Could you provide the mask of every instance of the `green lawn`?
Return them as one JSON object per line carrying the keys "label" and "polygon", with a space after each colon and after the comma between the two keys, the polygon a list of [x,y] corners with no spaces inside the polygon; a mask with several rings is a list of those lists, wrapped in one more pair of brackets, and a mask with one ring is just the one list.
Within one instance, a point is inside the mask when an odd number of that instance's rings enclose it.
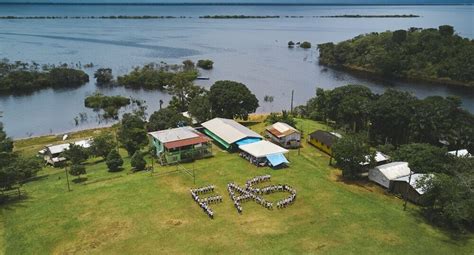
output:
{"label": "green lawn", "polygon": [[[165,167],[155,166],[155,175],[145,172],[130,174],[129,158],[125,158],[125,170],[117,173],[108,173],[104,162],[94,159],[87,163],[87,181],[80,183],[72,183],[72,192],[67,192],[64,170],[60,169],[45,168],[41,173],[44,178],[24,185],[29,198],[1,206],[0,231],[0,244],[6,254],[69,254],[73,253],[114,254],[165,254],[214,253],[272,254],[279,253],[370,254],[472,254],[474,243],[472,236],[454,240],[446,233],[428,224],[419,216],[417,206],[410,205],[404,212],[401,199],[385,194],[381,188],[369,183],[345,183],[339,180],[340,172],[328,166],[328,157],[306,143],[300,154],[295,150],[290,152],[291,167],[280,170],[255,167],[235,154],[230,154],[214,147],[214,158],[201,160],[183,166],[196,171],[196,185],[190,176],[183,173],[162,174],[176,170],[176,166]],[[297,189],[298,195],[296,203],[286,209],[269,211],[253,202],[244,203],[242,216],[237,213],[226,191],[226,183],[234,181],[242,186],[248,178],[263,174],[272,174],[272,183],[287,183]],[[209,184],[216,184],[216,191],[224,197],[223,203],[211,206],[215,212],[215,220],[210,220],[194,202],[191,197],[188,189]],[[307,133],[321,124],[309,121],[299,121],[298,125]],[[23,145],[28,148],[36,147],[30,142],[23,141]],[[264,124],[252,126],[254,130],[261,131]],[[278,193],[268,197],[274,199],[283,195]]]}

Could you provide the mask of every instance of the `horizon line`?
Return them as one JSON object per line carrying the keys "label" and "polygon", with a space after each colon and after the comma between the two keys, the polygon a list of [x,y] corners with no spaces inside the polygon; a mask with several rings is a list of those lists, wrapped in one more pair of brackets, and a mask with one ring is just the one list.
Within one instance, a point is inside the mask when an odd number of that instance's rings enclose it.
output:
{"label": "horizon line", "polygon": [[186,5],[191,6],[210,6],[214,5],[223,6],[358,6],[362,5],[367,6],[405,6],[428,5],[474,5],[474,3],[392,3],[346,3],[257,3],[259,2],[251,3],[242,3],[210,2],[196,3],[192,2],[172,3],[126,3],[112,2],[108,3],[92,2],[69,2],[71,3],[63,2],[0,2],[0,5],[116,5],[149,6],[153,5],[160,6],[182,6]]}

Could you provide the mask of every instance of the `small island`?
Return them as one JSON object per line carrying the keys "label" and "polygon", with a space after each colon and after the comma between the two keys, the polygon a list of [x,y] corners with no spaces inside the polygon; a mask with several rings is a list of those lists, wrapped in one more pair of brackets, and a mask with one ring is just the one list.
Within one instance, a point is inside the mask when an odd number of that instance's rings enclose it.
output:
{"label": "small island", "polygon": [[54,65],[41,65],[35,62],[30,63],[18,61],[12,62],[6,59],[0,61],[0,93],[16,93],[29,92],[47,88],[59,89],[68,88],[76,88],[83,85],[89,81],[89,77],[83,70],[72,68],[66,64]]}
{"label": "small island", "polygon": [[454,27],[445,24],[437,29],[431,28],[427,29],[413,28],[406,30],[400,30],[366,34],[336,44],[331,42],[317,45],[320,53],[319,63],[328,66],[353,71],[380,75],[386,78],[399,78],[407,80],[474,87],[473,61],[474,57],[474,41],[464,38],[454,33]]}

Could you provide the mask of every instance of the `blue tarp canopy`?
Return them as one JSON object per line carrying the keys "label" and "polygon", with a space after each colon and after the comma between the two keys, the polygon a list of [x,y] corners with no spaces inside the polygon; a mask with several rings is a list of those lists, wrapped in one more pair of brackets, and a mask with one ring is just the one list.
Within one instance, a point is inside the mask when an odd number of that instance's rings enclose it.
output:
{"label": "blue tarp canopy", "polygon": [[288,164],[289,163],[285,156],[281,153],[277,154],[273,154],[269,155],[266,156],[272,166],[277,166],[284,163]]}
{"label": "blue tarp canopy", "polygon": [[243,139],[238,141],[235,143],[239,146],[247,144],[249,144],[260,141],[262,139],[258,138],[245,138]]}

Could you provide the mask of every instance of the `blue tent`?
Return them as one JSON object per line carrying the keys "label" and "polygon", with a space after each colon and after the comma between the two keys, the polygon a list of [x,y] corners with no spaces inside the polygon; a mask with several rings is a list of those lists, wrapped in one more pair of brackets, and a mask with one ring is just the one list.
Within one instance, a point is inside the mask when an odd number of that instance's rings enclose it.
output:
{"label": "blue tent", "polygon": [[239,146],[252,143],[257,142],[261,140],[260,138],[245,138],[243,139],[238,141],[235,143]]}
{"label": "blue tent", "polygon": [[277,154],[273,154],[269,155],[266,156],[272,166],[274,166],[274,167],[284,163],[288,164],[289,163],[285,156],[281,153]]}

